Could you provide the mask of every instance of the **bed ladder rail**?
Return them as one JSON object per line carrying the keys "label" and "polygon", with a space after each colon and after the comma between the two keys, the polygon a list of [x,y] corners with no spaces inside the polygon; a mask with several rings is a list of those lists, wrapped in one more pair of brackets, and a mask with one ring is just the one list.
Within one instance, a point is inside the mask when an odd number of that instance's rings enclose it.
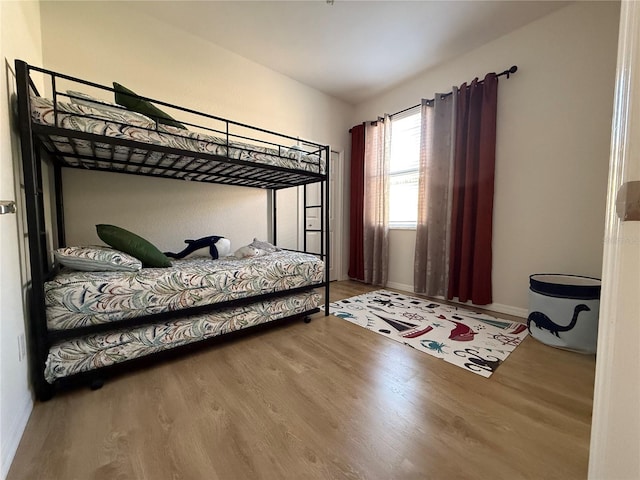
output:
{"label": "bed ladder rail", "polygon": [[[331,243],[330,186],[329,188],[330,177],[331,153],[330,147],[325,146],[326,163],[325,180],[319,182],[303,185],[303,252],[319,254],[325,264],[325,316],[329,314],[329,288],[331,265],[330,247]],[[309,192],[309,188],[314,188],[314,192]]]}
{"label": "bed ladder rail", "polygon": [[[303,229],[303,251],[320,255],[323,260],[325,259],[326,240],[323,235],[326,227],[326,221],[324,213],[324,198],[325,182],[303,185],[303,220],[304,224]],[[309,193],[309,188],[312,184],[315,188],[319,188],[320,192],[315,192]],[[320,193],[315,195],[313,193]]]}

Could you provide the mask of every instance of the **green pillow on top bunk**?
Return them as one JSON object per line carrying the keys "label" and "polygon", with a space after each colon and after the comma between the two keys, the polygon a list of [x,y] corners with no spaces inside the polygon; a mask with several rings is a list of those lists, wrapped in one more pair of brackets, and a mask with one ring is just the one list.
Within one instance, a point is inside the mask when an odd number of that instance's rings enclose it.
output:
{"label": "green pillow on top bunk", "polygon": [[104,224],[100,224],[96,226],[98,237],[107,244],[115,249],[128,254],[140,260],[145,267],[171,267],[171,260],[147,240],[125,229],[116,226]]}
{"label": "green pillow on top bunk", "polygon": [[113,82],[113,86],[115,91],[115,102],[120,105],[132,111],[140,113],[151,117],[155,119],[160,123],[183,129],[187,129],[184,125],[178,122],[171,116],[154,105],[150,102],[139,97],[136,93],[116,82]]}

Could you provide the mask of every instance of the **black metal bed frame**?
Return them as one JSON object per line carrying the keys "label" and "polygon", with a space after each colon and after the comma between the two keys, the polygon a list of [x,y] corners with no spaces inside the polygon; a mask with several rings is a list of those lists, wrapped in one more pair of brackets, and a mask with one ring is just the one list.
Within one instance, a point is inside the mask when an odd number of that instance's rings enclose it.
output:
{"label": "black metal bed frame", "polygon": [[[215,312],[224,308],[239,306],[323,287],[325,315],[328,315],[330,250],[329,219],[329,180],[330,146],[303,141],[309,155],[318,159],[318,172],[293,169],[147,143],[134,140],[84,132],[58,126],[57,98],[71,96],[56,90],[57,81],[61,80],[113,92],[112,88],[30,65],[23,61],[16,60],[18,111],[22,157],[31,277],[29,292],[28,333],[31,382],[38,400],[47,400],[61,387],[88,383],[99,387],[105,377],[139,365],[143,365],[220,340],[215,337],[154,354],[62,378],[50,385],[44,378],[44,369],[50,346],[53,342],[86,334],[132,327],[190,315]],[[79,168],[267,189],[271,191],[273,244],[277,244],[277,190],[303,185],[306,211],[306,186],[321,181],[321,204],[308,207],[321,207],[320,256],[325,262],[325,276],[323,282],[290,290],[264,293],[256,296],[200,307],[196,307],[61,332],[49,332],[46,321],[44,283],[56,273],[48,252],[43,181],[43,167],[52,168],[55,203],[52,213],[55,217],[58,247],[66,246],[61,168]],[[228,120],[145,97],[140,97],[153,103],[224,124],[224,131],[193,123],[183,124],[224,135],[228,152],[233,141],[249,141],[260,146],[265,144],[282,156],[287,149],[283,144],[257,138],[263,133],[284,141],[301,142],[298,138]],[[31,77],[31,72],[39,72],[50,79],[54,105],[54,125],[45,125],[33,122],[31,117],[30,94],[40,96]],[[161,167],[147,162],[152,153],[179,157],[169,165]],[[90,142],[92,155],[81,154],[74,146],[77,140]],[[256,138],[230,133],[235,126],[256,133]],[[63,138],[72,148],[74,153],[59,151],[51,137],[59,144]],[[129,155],[126,160],[114,159],[116,147],[125,148]],[[317,312],[317,308],[276,321],[309,316]],[[191,159],[184,166],[177,166],[180,158]],[[251,145],[244,145],[240,150],[252,151]],[[240,332],[232,332],[221,337],[236,336]],[[303,251],[307,250],[305,230]],[[69,159],[76,159],[77,165],[69,163]],[[324,173],[319,167],[323,161],[325,165]],[[133,160],[134,153],[142,160]],[[255,330],[263,324],[245,330]]]}

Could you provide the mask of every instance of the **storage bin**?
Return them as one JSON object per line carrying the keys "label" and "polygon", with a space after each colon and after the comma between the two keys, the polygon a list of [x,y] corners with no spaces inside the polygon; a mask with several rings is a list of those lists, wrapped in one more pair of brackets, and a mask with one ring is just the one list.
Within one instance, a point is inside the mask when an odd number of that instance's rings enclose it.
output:
{"label": "storage bin", "polygon": [[532,337],[550,346],[566,349],[583,353],[592,353],[596,352],[601,284],[600,279],[575,275],[561,274],[535,274],[530,276],[528,328]]}

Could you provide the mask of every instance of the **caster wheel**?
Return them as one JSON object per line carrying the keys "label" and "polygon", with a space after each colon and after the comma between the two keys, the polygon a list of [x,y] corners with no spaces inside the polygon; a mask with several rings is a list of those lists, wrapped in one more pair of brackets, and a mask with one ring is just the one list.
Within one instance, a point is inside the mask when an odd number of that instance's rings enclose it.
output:
{"label": "caster wheel", "polygon": [[104,383],[104,380],[102,379],[95,379],[91,381],[90,385],[90,389],[93,390],[97,390],[103,387]]}

